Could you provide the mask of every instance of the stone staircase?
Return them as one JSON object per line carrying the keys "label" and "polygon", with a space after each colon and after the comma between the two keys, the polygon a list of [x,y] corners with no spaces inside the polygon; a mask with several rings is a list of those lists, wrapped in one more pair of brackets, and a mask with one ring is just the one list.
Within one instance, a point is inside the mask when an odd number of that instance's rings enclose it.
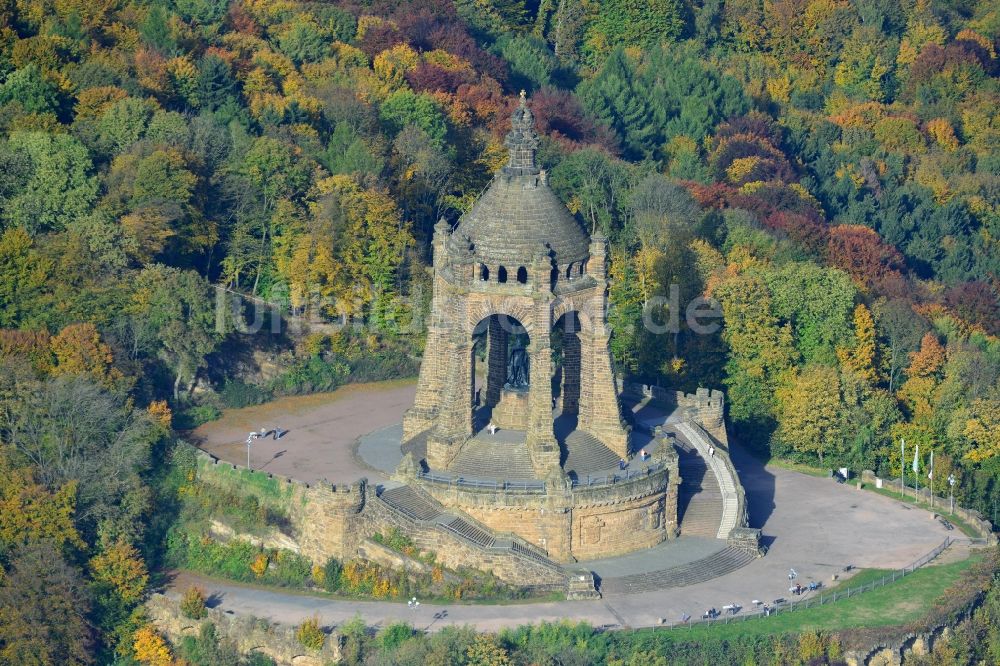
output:
{"label": "stone staircase", "polygon": [[725,575],[742,567],[755,559],[754,555],[732,548],[725,548],[713,554],[701,559],[661,570],[603,579],[600,583],[601,594],[628,594],[689,586]]}
{"label": "stone staircase", "polygon": [[[681,421],[674,424],[675,432],[698,453],[708,470],[703,478],[713,477],[721,497],[721,517],[715,537],[726,540],[733,528],[741,526],[740,501],[737,489],[738,480],[734,478],[735,470],[728,462],[728,455],[716,447],[717,455],[713,456],[708,453],[710,447],[714,445],[707,433],[697,424],[689,421]],[[681,474],[683,483],[684,473],[682,469]]]}
{"label": "stone staircase", "polygon": [[546,580],[551,581],[542,587],[552,589],[551,580],[568,581],[569,575],[560,565],[548,558],[542,550],[511,534],[497,533],[466,515],[453,513],[424,491],[409,485],[401,485],[381,489],[375,497],[397,517],[393,521],[421,547],[432,548],[439,544],[433,536],[433,532],[442,532],[470,547],[482,552],[484,562],[496,556],[513,558],[518,569],[542,569]]}
{"label": "stone staircase", "polygon": [[579,476],[592,472],[612,470],[617,468],[620,457],[591,434],[581,430],[574,430],[566,436],[564,441],[560,442],[563,458],[562,462],[564,470],[568,473],[575,473]]}
{"label": "stone staircase", "polygon": [[474,543],[484,549],[491,548],[496,544],[497,540],[491,531],[483,527],[478,526],[460,517],[452,517],[450,521],[440,521],[440,525],[447,530],[459,535],[465,539]]}
{"label": "stone staircase", "polygon": [[531,479],[536,478],[525,441],[516,442],[506,441],[500,437],[493,437],[482,431],[464,445],[447,470],[450,475],[475,478],[508,480]]}
{"label": "stone staircase", "polygon": [[704,460],[695,449],[682,446],[678,447],[678,463],[681,482],[678,492],[678,515],[681,534],[685,536],[700,536],[716,538],[718,534],[723,510],[722,495],[714,474],[710,472]]}
{"label": "stone staircase", "polygon": [[434,520],[444,513],[443,506],[434,500],[406,485],[402,485],[397,487],[386,489],[381,493],[381,499],[388,504],[407,516],[415,520],[429,521]]}

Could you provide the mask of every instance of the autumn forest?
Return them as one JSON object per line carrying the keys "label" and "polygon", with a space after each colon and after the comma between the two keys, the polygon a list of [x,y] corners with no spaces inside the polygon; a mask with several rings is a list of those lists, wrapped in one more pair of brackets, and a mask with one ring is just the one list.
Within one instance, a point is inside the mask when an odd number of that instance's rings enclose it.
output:
{"label": "autumn forest", "polygon": [[[1000,7],[975,0],[433,0],[314,2],[274,0],[0,0],[0,663],[133,663],[144,622],[138,601],[161,560],[176,501],[170,453],[175,434],[218,416],[221,410],[358,381],[415,375],[430,292],[430,239],[439,218],[454,224],[508,158],[502,142],[521,89],[526,90],[542,142],[538,157],[554,189],[588,231],[600,230],[610,241],[612,351],[620,377],[682,389],[723,387],[733,437],[762,455],[899,476],[899,440],[919,449],[920,480],[944,495],[952,473],[959,501],[992,517],[1000,496]],[[723,324],[715,333],[653,332],[642,321],[668,319],[672,289],[681,307],[699,296],[719,302]],[[257,307],[324,327],[302,338],[245,331]],[[247,371],[247,359],[260,352],[274,359],[277,370],[266,378]],[[243,312],[216,308],[219,290],[243,297]],[[937,474],[926,479],[932,451]]]}

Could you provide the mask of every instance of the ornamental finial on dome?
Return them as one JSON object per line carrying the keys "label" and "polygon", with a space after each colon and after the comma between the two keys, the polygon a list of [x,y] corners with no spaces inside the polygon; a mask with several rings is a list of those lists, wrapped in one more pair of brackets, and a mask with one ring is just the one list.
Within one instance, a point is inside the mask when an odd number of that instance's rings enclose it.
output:
{"label": "ornamental finial on dome", "polygon": [[535,165],[535,151],[538,146],[538,137],[534,127],[534,117],[527,105],[526,94],[523,89],[520,93],[520,103],[513,113],[511,120],[511,130],[505,139],[504,145],[509,149],[509,164],[502,170],[509,175],[535,175],[539,173],[539,169]]}

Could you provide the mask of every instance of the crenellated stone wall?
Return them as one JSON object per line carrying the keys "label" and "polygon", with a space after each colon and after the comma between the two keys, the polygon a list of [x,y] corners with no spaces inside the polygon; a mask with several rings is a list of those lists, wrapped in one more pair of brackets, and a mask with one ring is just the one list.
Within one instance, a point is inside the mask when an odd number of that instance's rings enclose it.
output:
{"label": "crenellated stone wall", "polygon": [[515,534],[545,551],[554,560],[564,562],[613,556],[648,548],[677,535],[677,487],[679,480],[676,455],[671,453],[662,459],[663,467],[651,473],[612,484],[574,487],[566,480],[553,480],[547,483],[544,492],[528,491],[506,487],[495,488],[466,486],[420,478],[408,479],[409,483],[418,485],[446,507],[463,512],[496,532]]}
{"label": "crenellated stone wall", "polygon": [[[509,585],[547,589],[563,589],[568,575],[554,564],[519,557],[508,548],[484,550],[454,534],[442,530],[432,523],[422,524],[398,513],[377,497],[376,489],[363,480],[347,485],[310,484],[220,461],[207,453],[191,447],[196,453],[198,477],[206,482],[256,496],[263,504],[283,510],[289,517],[293,533],[280,541],[281,546],[300,553],[321,566],[332,556],[343,561],[362,556],[372,547],[368,540],[377,532],[385,533],[395,527],[413,538],[420,547],[434,552],[443,565],[450,568],[467,567],[490,572]],[[277,546],[279,541],[273,536],[268,543]],[[219,525],[215,530],[224,532],[226,527]]]}

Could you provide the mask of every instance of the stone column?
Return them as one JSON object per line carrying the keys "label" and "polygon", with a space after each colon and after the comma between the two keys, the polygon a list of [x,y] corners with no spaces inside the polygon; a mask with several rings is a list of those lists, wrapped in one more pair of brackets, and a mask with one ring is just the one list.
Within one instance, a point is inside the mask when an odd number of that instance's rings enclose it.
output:
{"label": "stone column", "polygon": [[447,368],[437,417],[427,439],[427,462],[430,467],[437,469],[446,468],[472,433],[472,407],[470,403],[472,370],[472,342],[467,336],[453,332],[444,352],[443,362]]}
{"label": "stone column", "polygon": [[[550,343],[551,323],[551,291],[536,284],[534,291],[534,324],[528,349],[530,364],[530,379],[528,401],[528,424],[525,443],[531,456],[537,478],[546,478],[554,472],[561,473],[559,447],[553,431],[552,352]],[[545,260],[542,256],[535,260],[536,267]]]}
{"label": "stone column", "polygon": [[433,246],[433,259],[435,270],[431,308],[426,344],[419,374],[414,404],[404,415],[403,424],[403,440],[405,441],[430,428],[434,423],[437,416],[446,374],[446,351],[450,329],[450,323],[445,315],[450,297],[448,286],[439,273],[448,261],[445,245],[449,234],[447,223],[442,220],[435,227]]}
{"label": "stone column", "polygon": [[610,353],[610,335],[606,328],[602,326],[596,330],[587,342],[589,348],[585,353],[589,358],[589,371],[585,380],[591,385],[581,391],[581,396],[587,393],[589,403],[586,429],[619,455],[623,457],[627,455],[628,443],[627,433],[621,415],[620,403]]}
{"label": "stone column", "polygon": [[500,399],[501,390],[505,382],[506,378],[508,351],[508,334],[499,318],[493,317],[489,320],[487,335],[488,342],[487,361],[487,374],[484,395],[484,405],[494,408]]}

